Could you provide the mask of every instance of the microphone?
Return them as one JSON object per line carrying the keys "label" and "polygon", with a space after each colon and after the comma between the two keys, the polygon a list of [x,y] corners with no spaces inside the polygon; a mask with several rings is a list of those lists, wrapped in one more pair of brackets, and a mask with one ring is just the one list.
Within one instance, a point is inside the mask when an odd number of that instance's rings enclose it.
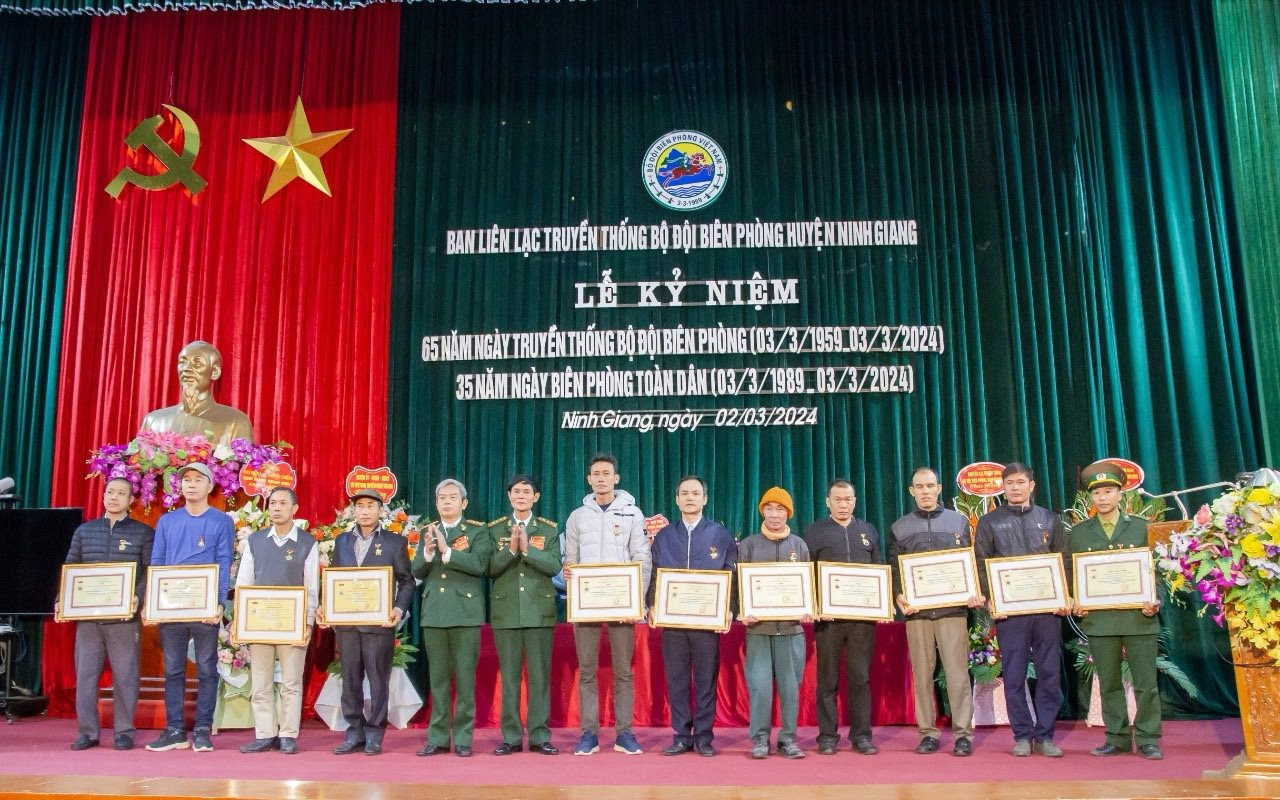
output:
{"label": "microphone", "polygon": [[0,478],[0,496],[11,494],[16,484],[15,480],[11,477]]}
{"label": "microphone", "polygon": [[14,492],[16,484],[15,480],[11,477],[0,478],[0,509],[13,509],[20,499]]}

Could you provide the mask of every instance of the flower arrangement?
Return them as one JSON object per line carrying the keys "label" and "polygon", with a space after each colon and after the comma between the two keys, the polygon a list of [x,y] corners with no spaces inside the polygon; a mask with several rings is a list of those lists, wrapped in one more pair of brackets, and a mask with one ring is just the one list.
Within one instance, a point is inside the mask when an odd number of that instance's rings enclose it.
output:
{"label": "flower arrangement", "polygon": [[1204,605],[1200,613],[1211,611],[1215,623],[1226,625],[1236,642],[1280,666],[1280,476],[1268,468],[1257,471],[1248,484],[1231,489],[1197,512],[1189,529],[1171,534],[1169,543],[1156,545],[1157,565],[1175,597],[1180,592],[1197,594]]}
{"label": "flower arrangement", "polygon": [[217,657],[221,667],[225,667],[228,673],[235,673],[248,669],[250,658],[249,646],[245,644],[234,645],[231,640],[229,626],[229,611],[219,628]]}
{"label": "flower arrangement", "polygon": [[989,684],[997,680],[1001,675],[1001,654],[995,630],[991,620],[986,613],[978,613],[969,629],[969,639],[968,668],[971,675],[978,684]]}
{"label": "flower arrangement", "polygon": [[995,509],[998,504],[998,498],[975,495],[960,491],[953,499],[953,505],[956,511],[966,517],[969,523],[971,534],[975,533],[978,519],[983,515]]}
{"label": "flower arrangement", "polygon": [[239,479],[240,469],[246,465],[258,467],[283,461],[284,450],[290,447],[289,443],[260,444],[237,438],[228,445],[215,445],[203,434],[188,436],[169,433],[143,432],[128,443],[103,445],[93,451],[88,461],[90,469],[89,476],[98,475],[107,480],[122,478],[129,480],[143,507],[149,507],[158,500],[166,511],[178,506],[181,500],[179,474],[181,468],[192,463],[203,463],[211,470],[214,483],[228,499],[242,488]]}

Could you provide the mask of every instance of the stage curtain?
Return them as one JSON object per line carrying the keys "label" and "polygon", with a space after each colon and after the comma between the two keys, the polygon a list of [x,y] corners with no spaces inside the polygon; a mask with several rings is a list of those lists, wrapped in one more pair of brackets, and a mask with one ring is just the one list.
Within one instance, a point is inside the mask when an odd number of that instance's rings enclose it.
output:
{"label": "stage curtain", "polygon": [[[353,464],[380,465],[385,459],[387,341],[394,164],[399,5],[381,5],[353,11],[273,11],[230,13],[139,14],[94,19],[89,52],[65,317],[53,502],[100,511],[100,483],[84,480],[84,462],[93,446],[131,439],[146,411],[178,402],[176,355],[185,342],[202,338],[220,347],[224,364],[215,397],[248,413],[259,440],[292,442],[303,517],[327,521],[344,498],[342,479]],[[123,138],[145,117],[162,113],[164,103],[189,113],[199,127],[202,145],[193,166],[209,187],[193,197],[180,188],[149,193],[129,184],[115,201],[103,189],[126,163],[148,174],[159,170],[142,152],[127,158]],[[263,203],[273,163],[241,139],[283,136],[300,95],[313,132],[350,128],[354,131],[321,159],[333,198],[297,180]],[[73,681],[69,662],[45,658],[45,684],[56,707]]]}
{"label": "stage curtain", "polygon": [[54,448],[54,431],[66,266],[70,237],[89,24],[88,20],[46,20],[7,15],[0,26],[0,124],[0,186],[0,288],[0,406],[0,477],[14,477],[25,505],[38,508],[49,504]]}
{"label": "stage curtain", "polygon": [[1280,466],[1280,327],[1274,323],[1280,304],[1280,281],[1276,281],[1276,266],[1280,261],[1280,245],[1274,233],[1280,229],[1280,165],[1273,156],[1280,148],[1280,6],[1268,0],[1217,0],[1213,7],[1225,109],[1224,119],[1234,192],[1233,198],[1250,316],[1261,323],[1249,327],[1251,351],[1246,353],[1257,373],[1254,388],[1258,398],[1266,463]]}
{"label": "stage curtain", "polygon": [[[796,496],[796,529],[825,514],[824,487],[835,476],[853,478],[862,515],[884,532],[912,503],[905,490],[912,466],[935,464],[952,494],[951,476],[970,460],[1027,461],[1037,469],[1037,501],[1059,509],[1072,501],[1079,467],[1104,454],[1132,458],[1146,468],[1146,489],[1157,492],[1221,480],[1260,462],[1259,421],[1232,207],[1210,4],[1193,0],[1113,3],[893,3],[729,2],[702,7],[690,25],[685,4],[662,1],[486,12],[479,8],[419,5],[403,9],[389,456],[417,509],[428,508],[434,482],[455,475],[471,488],[468,516],[486,520],[505,512],[504,478],[527,469],[544,479],[539,514],[563,521],[586,493],[586,460],[597,449],[620,455],[622,483],[646,513],[674,515],[673,484],[682,473],[701,473],[710,483],[708,513],[742,535],[757,530],[756,502],[765,488],[780,483]],[[454,399],[458,373],[726,366],[786,366],[792,359],[768,356],[617,357],[422,363],[422,336],[488,332],[717,325],[940,324],[948,337],[942,355],[803,356],[800,365],[909,363],[917,370],[911,394],[491,401]],[[446,255],[446,230],[549,225],[742,222],[906,218],[920,221],[919,247],[723,250]],[[575,309],[575,282],[670,280],[674,268],[686,279],[799,278],[795,307]],[[643,153],[658,136],[675,129],[701,130],[724,147],[731,175],[714,207],[690,212],[665,211],[648,197],[640,179]],[[711,408],[715,406],[815,405],[820,419],[814,427],[712,428],[677,433],[564,429],[564,410]],[[1205,708],[1235,706],[1223,666],[1203,659],[1187,666],[1206,684]]]}

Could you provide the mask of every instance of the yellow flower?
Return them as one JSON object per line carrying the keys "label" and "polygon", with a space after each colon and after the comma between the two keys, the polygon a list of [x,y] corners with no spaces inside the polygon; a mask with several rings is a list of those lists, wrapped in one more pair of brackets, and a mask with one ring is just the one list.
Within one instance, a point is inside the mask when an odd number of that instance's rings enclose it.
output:
{"label": "yellow flower", "polygon": [[1258,487],[1249,491],[1246,497],[1247,501],[1261,505],[1270,505],[1275,499],[1267,487]]}
{"label": "yellow flower", "polygon": [[1257,534],[1249,534],[1241,540],[1241,548],[1243,552],[1251,558],[1266,558],[1266,552],[1264,547]]}
{"label": "yellow flower", "polygon": [[1170,584],[1171,591],[1176,592],[1181,590],[1186,585],[1186,578],[1184,574],[1180,573],[1173,578]]}

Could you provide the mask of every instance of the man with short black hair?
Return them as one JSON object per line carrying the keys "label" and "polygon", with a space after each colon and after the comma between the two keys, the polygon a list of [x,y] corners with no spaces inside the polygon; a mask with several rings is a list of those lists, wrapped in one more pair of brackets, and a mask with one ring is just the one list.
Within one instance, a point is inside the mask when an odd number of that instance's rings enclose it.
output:
{"label": "man with short black hair", "polygon": [[[1065,606],[1054,613],[1037,613],[1012,616],[996,615],[992,604],[991,610],[1001,648],[1003,681],[1006,704],[1015,743],[1011,753],[1020,757],[1030,756],[1034,749],[1046,757],[1059,758],[1064,752],[1052,741],[1061,698],[1060,676],[1062,657],[1061,618],[1070,612]],[[1067,539],[1060,521],[1053,512],[1032,502],[1035,487],[1034,474],[1027,464],[1012,462],[1005,467],[1002,474],[1006,502],[979,518],[974,545],[982,594],[991,598],[985,562],[991,558],[1058,553],[1063,554],[1066,583],[1071,586],[1071,560],[1066,556]],[[1027,666],[1035,661],[1034,719],[1026,698]]]}
{"label": "man with short black hair", "polygon": [[133,562],[137,565],[134,597],[130,619],[103,621],[82,620],[76,623],[75,663],[76,667],[76,709],[79,736],[69,748],[77,751],[99,746],[100,720],[98,709],[98,689],[105,661],[109,661],[112,675],[112,700],[114,723],[114,749],[128,750],[134,747],[134,719],[139,687],[140,628],[136,612],[146,587],[146,569],[151,560],[154,532],[150,527],[129,517],[128,511],[133,499],[132,484],[127,479],[117,477],[106,481],[103,497],[104,516],[84,522],[75,530],[66,559],[67,564],[122,562]]}
{"label": "man with short black hair", "polygon": [[[876,635],[876,623],[862,620],[836,620],[819,618],[814,625],[817,659],[817,685],[816,698],[819,729],[817,740],[819,755],[831,755],[836,752],[839,739],[837,703],[841,665],[843,659],[846,687],[846,716],[853,750],[865,756],[879,753],[872,737],[869,680]],[[804,537],[813,561],[868,564],[884,563],[877,530],[866,521],[853,517],[857,499],[853,486],[847,479],[839,478],[829,484],[825,501],[830,515],[806,527]]]}
{"label": "man with short black hair", "polygon": [[[237,573],[235,586],[304,586],[306,591],[306,631],[304,644],[298,645],[249,644],[252,691],[251,698],[255,727],[255,739],[241,746],[241,753],[258,753],[278,748],[283,754],[296,754],[302,704],[302,681],[309,638],[319,599],[319,558],[314,537],[304,531],[300,534],[295,518],[298,508],[297,494],[290,487],[275,487],[267,497],[267,513],[271,526],[248,535]],[[275,666],[278,658],[280,668],[279,715],[275,689]]]}

